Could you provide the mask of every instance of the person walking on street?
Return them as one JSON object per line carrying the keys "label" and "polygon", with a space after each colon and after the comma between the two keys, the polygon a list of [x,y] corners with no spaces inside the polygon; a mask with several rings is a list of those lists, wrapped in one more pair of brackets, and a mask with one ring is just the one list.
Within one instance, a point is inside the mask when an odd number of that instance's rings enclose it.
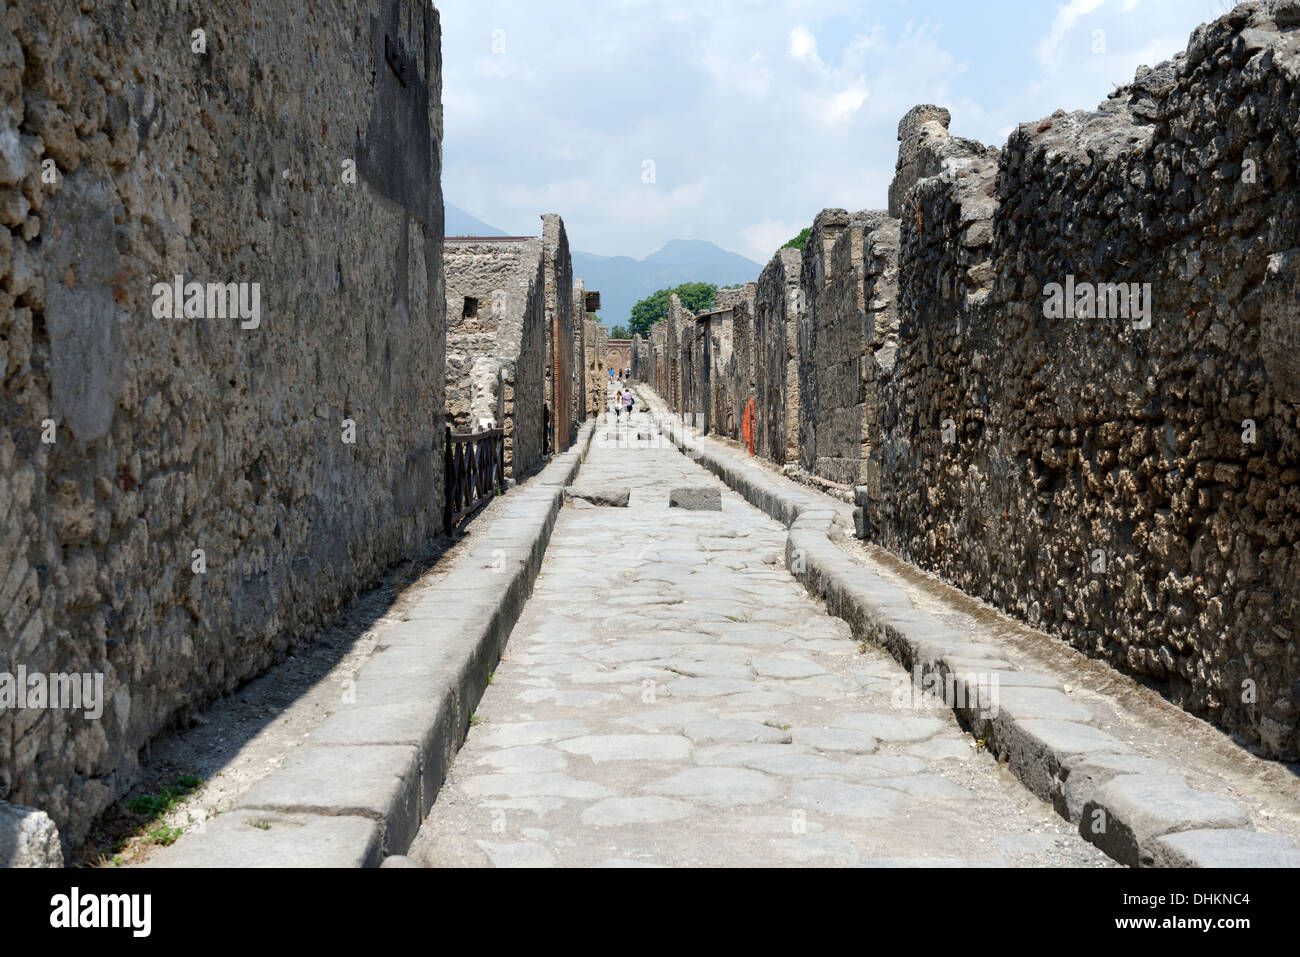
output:
{"label": "person walking on street", "polygon": [[630,425],[631,416],[635,400],[630,388],[623,393],[623,401],[629,423]]}
{"label": "person walking on street", "polygon": [[614,408],[616,415],[616,422],[621,420],[621,415],[623,407],[623,392],[620,388],[618,391],[615,399]]}

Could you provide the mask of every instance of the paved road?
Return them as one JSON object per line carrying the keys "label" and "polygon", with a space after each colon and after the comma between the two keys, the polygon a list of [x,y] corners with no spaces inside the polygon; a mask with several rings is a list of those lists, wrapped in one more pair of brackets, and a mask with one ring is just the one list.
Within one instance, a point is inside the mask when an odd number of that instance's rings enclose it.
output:
{"label": "paved road", "polygon": [[[883,650],[859,647],[843,622],[827,615],[783,568],[785,531],[675,449],[634,437],[653,431],[639,412],[631,425],[600,427],[579,484],[631,487],[629,508],[567,506],[560,515],[532,598],[517,626],[439,798],[408,855],[427,866],[998,865],[1107,866],[1108,860],[969,741],[947,711],[893,705],[907,675]],[[721,489],[722,512],[669,509],[669,490],[687,485]]]}

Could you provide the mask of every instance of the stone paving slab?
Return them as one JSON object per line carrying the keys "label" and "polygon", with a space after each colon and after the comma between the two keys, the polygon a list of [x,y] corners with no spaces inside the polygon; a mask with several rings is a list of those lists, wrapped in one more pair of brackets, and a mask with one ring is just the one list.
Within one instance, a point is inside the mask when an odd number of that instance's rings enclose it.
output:
{"label": "stone paving slab", "polygon": [[[577,481],[584,486],[628,486],[628,508],[562,509],[531,596],[440,793],[407,856],[427,866],[838,866],[882,861],[1111,866],[1107,858],[1006,774],[991,754],[975,749],[950,712],[893,700],[910,677],[882,648],[862,645],[785,567],[786,530],[664,442],[594,443]],[[718,493],[719,512],[669,507],[671,489],[702,485]],[[632,432],[650,431],[649,417],[636,413]]]}
{"label": "stone paving slab", "polygon": [[[928,611],[913,607],[906,591],[851,561],[836,543],[853,524],[852,508],[811,492],[743,460],[719,443],[688,434],[676,417],[659,414],[655,423],[689,458],[718,476],[749,502],[787,525],[786,564],[828,610],[849,623],[855,636],[883,646],[919,679],[932,675],[962,689],[963,697],[945,699],[984,745],[1005,760],[1014,774],[1034,793],[1080,826],[1080,834],[1125,864],[1163,866],[1180,858],[1157,840],[1171,830],[1195,827],[1198,820],[1219,828],[1251,828],[1244,810],[1228,797],[1191,788],[1164,763],[1147,758],[1143,776],[1152,776],[1148,787],[1118,785],[1116,774],[1098,772],[1121,757],[1137,758],[1128,745],[1092,725],[1092,715],[1060,691],[1060,683],[1050,676],[1017,670],[992,647],[969,641]],[[980,683],[988,684],[998,677],[997,707],[991,710],[974,692]],[[1111,826],[1104,835],[1087,828],[1086,813],[1104,809]],[[643,391],[642,400],[650,409],[663,410],[662,402]],[[1072,767],[1089,770],[1069,783]],[[1296,848],[1290,838],[1281,836],[1277,846]]]}

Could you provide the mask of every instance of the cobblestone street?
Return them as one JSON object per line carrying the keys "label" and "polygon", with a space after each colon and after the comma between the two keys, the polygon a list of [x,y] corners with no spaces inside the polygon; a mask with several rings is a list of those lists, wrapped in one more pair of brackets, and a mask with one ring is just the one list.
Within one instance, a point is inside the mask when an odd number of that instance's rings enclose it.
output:
{"label": "cobblestone street", "polygon": [[[635,413],[632,424],[602,425],[575,485],[582,488],[630,488],[629,507],[597,507],[580,500],[562,510],[531,599],[473,719],[469,735],[409,856],[426,865],[581,866],[846,864],[1104,866],[1110,861],[976,747],[947,710],[893,706],[909,676],[883,650],[854,643],[847,625],[815,604],[784,568],[785,528],[753,508],[675,448],[656,439],[645,413]],[[722,512],[668,508],[671,489],[691,486],[719,489]]]}

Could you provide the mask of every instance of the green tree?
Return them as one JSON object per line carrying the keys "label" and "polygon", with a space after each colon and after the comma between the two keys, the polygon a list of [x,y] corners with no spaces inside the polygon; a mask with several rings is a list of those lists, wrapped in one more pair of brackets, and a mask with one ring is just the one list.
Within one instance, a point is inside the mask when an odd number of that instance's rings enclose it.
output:
{"label": "green tree", "polygon": [[667,318],[669,307],[669,298],[674,292],[678,295],[684,307],[693,312],[712,307],[715,302],[717,289],[716,285],[702,282],[683,283],[676,287],[659,290],[632,306],[629,324],[631,332],[648,337],[651,325]]}
{"label": "green tree", "polygon": [[615,339],[626,339],[631,338],[631,334],[626,326],[620,325],[614,325],[610,332],[610,338]]}
{"label": "green tree", "polygon": [[797,236],[786,243],[780,248],[793,248],[802,251],[811,232],[811,227],[805,227]]}

